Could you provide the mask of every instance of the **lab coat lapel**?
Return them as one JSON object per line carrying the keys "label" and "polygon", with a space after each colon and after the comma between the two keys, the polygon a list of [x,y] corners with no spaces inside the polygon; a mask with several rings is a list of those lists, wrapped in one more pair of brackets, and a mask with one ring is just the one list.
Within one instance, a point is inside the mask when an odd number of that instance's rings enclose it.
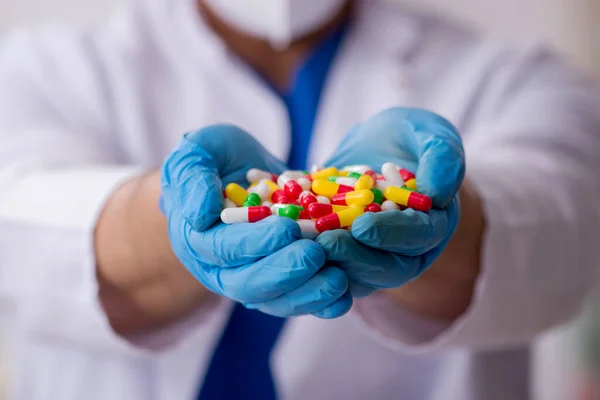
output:
{"label": "lab coat lapel", "polygon": [[358,3],[358,12],[352,27],[342,46],[325,85],[315,126],[308,164],[324,164],[350,129],[357,123],[368,118],[385,109],[394,106],[410,106],[411,101],[409,72],[406,66],[405,59],[419,39],[419,27],[412,21],[398,17],[397,9],[390,17],[390,5],[379,2],[372,4],[363,1]]}

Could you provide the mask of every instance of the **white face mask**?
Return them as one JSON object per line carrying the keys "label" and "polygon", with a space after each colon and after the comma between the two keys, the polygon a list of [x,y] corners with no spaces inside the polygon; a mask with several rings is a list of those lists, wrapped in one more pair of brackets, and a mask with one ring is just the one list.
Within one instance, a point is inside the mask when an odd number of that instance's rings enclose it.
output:
{"label": "white face mask", "polygon": [[331,20],[342,8],[347,0],[203,0],[213,12],[225,21],[241,31],[268,40],[276,48],[286,48],[294,40],[317,30]]}

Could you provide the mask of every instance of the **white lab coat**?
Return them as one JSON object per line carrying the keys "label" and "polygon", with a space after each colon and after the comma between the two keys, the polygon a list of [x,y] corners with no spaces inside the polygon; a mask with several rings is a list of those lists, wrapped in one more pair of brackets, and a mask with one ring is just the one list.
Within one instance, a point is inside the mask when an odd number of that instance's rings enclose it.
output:
{"label": "white lab coat", "polygon": [[[414,317],[379,296],[358,300],[350,314],[333,321],[301,316],[288,322],[271,359],[281,399],[402,399],[415,400],[528,399],[529,342],[540,332],[573,317],[598,277],[599,236],[600,100],[591,83],[536,47],[511,50],[445,23],[374,0],[362,0],[356,21],[329,76],[316,125],[309,161],[323,163],[352,125],[390,106],[405,105],[429,108],[451,120],[464,135],[469,176],[481,191],[487,218],[481,273],[471,309],[451,325]],[[108,26],[92,32],[15,32],[0,47],[0,298],[15,305],[18,340],[13,398],[20,400],[192,400],[197,393],[215,345],[232,309],[230,301],[214,298],[189,319],[144,337],[122,338],[113,333],[98,301],[92,242],[94,222],[106,198],[119,183],[143,170],[157,167],[186,131],[217,122],[236,123],[251,132],[274,154],[285,159],[290,145],[289,125],[284,104],[203,25],[190,0],[140,0],[117,15]]]}

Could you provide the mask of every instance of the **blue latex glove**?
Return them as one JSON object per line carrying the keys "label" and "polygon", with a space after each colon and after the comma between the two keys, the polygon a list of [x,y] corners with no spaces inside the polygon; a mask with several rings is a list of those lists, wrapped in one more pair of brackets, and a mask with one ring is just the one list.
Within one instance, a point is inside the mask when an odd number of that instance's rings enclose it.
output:
{"label": "blue latex glove", "polygon": [[353,297],[365,297],[377,289],[398,287],[416,278],[439,256],[456,229],[459,218],[459,202],[457,193],[464,177],[465,167],[464,153],[460,137],[455,128],[443,118],[424,110],[400,108],[394,108],[383,112],[353,128],[326,165],[340,168],[351,164],[367,164],[378,172],[385,161],[416,172],[418,190],[432,198],[434,209],[427,213],[418,212],[413,210],[366,213],[355,221],[350,231],[340,230],[325,232],[318,237],[317,242],[322,245],[330,262],[342,268],[350,280],[350,291]]}
{"label": "blue latex glove", "polygon": [[168,219],[168,227],[171,244],[175,254],[192,275],[211,291],[272,315],[283,317],[310,314],[323,318],[334,318],[343,315],[351,308],[353,298],[347,293],[348,283],[346,275],[337,267],[324,267],[326,259],[323,249],[313,241],[300,239],[302,233],[296,222],[288,218],[270,217],[257,223],[225,225],[219,220],[223,204],[223,187],[232,181],[245,186],[247,169],[254,167],[280,174],[285,168],[284,164],[271,155],[253,138],[239,128],[226,125],[216,125],[185,135],[180,144],[165,161],[162,170],[162,207]]}

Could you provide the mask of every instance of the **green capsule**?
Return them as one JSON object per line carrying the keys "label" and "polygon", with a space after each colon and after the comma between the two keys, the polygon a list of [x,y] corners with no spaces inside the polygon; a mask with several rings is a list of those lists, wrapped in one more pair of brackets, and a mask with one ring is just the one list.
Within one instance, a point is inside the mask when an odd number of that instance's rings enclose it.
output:
{"label": "green capsule", "polygon": [[358,179],[359,179],[363,176],[359,173],[355,172],[350,172],[348,175],[348,177]]}
{"label": "green capsule", "polygon": [[338,178],[339,179],[340,177],[338,176],[331,176],[326,179],[331,182],[336,182]]}
{"label": "green capsule", "polygon": [[412,192],[416,192],[416,191],[405,186],[400,187],[403,189],[405,189]]}
{"label": "green capsule", "polygon": [[371,190],[374,195],[374,200],[373,202],[377,204],[382,205],[384,196],[382,191],[376,188],[372,188]]}
{"label": "green capsule", "polygon": [[244,203],[243,206],[246,207],[256,206],[260,206],[262,202],[262,200],[258,194],[256,193],[250,193],[246,198]]}
{"label": "green capsule", "polygon": [[287,205],[284,207],[282,207],[277,210],[277,215],[282,217],[286,217],[294,220],[298,220],[300,215],[301,209],[303,208],[293,205]]}

